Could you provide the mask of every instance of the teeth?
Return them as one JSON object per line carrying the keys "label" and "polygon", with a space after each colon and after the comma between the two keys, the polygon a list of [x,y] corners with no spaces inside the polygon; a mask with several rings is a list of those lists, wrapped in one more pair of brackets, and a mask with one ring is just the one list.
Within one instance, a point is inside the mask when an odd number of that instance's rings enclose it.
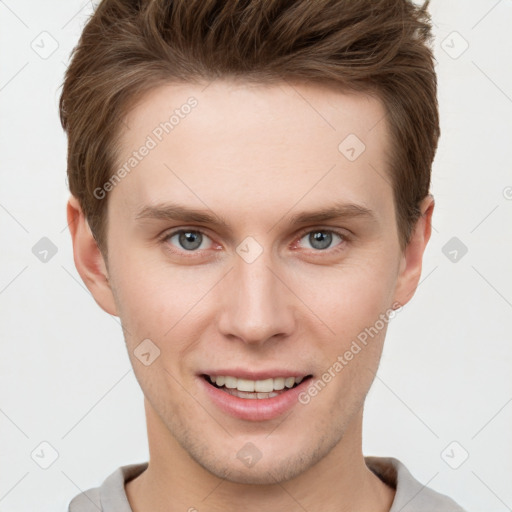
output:
{"label": "teeth", "polygon": [[210,381],[220,387],[224,386],[229,389],[237,389],[238,391],[258,394],[259,393],[266,394],[275,391],[279,391],[285,388],[291,388],[302,381],[304,377],[286,377],[270,378],[262,380],[252,380],[227,376],[209,376]]}
{"label": "teeth", "polygon": [[274,379],[270,378],[268,379],[255,381],[254,386],[254,390],[258,392],[262,392],[267,393],[272,392],[274,389]]}
{"label": "teeth", "polygon": [[275,392],[264,393],[262,392],[243,392],[236,389],[225,389],[225,392],[237,397],[247,399],[263,399],[272,398],[278,396],[279,394]]}
{"label": "teeth", "polygon": [[295,382],[295,378],[291,377],[285,379],[285,386],[288,388],[294,387],[293,386]]}
{"label": "teeth", "polygon": [[255,388],[255,381],[244,379],[239,378],[238,380],[237,378],[237,383],[236,388],[240,391],[250,392],[254,392]]}
{"label": "teeth", "polygon": [[274,390],[280,390],[284,389],[285,385],[285,379],[283,378],[275,378],[277,379],[273,379],[273,384]]}
{"label": "teeth", "polygon": [[230,389],[234,389],[237,388],[237,383],[238,379],[234,377],[226,376],[224,377],[225,381],[225,386]]}

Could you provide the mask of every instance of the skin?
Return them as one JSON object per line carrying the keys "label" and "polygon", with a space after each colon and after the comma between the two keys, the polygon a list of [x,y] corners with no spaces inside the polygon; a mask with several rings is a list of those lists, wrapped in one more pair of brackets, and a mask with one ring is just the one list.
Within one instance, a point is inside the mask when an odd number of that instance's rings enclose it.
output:
{"label": "skin", "polygon": [[[127,114],[118,161],[120,166],[162,120],[193,95],[199,103],[108,195],[107,232],[108,262],[99,251],[77,200],[72,196],[67,208],[77,269],[97,302],[106,312],[120,317],[133,369],[144,393],[150,455],[149,469],[125,486],[133,512],[188,510],[228,510],[389,511],[395,493],[366,467],[362,453],[362,407],[378,366],[386,331],[385,327],[306,405],[296,403],[289,413],[272,420],[252,421],[237,419],[219,410],[206,394],[197,374],[206,368],[280,368],[320,377],[367,327],[372,326],[394,303],[407,304],[419,282],[423,254],[430,236],[433,198],[428,195],[421,204],[421,214],[405,251],[400,250],[393,196],[386,169],[390,141],[382,102],[362,93],[346,94],[315,84],[252,85],[219,80],[208,85],[170,84],[151,91]],[[225,225],[169,219],[136,218],[145,207],[175,203],[223,218]],[[299,213],[320,211],[336,203],[355,204],[370,210],[372,215],[346,216],[295,225],[290,220]],[[180,246],[178,237],[161,236],[180,228],[204,232],[203,244],[195,253]],[[337,148],[351,132],[367,146],[364,152],[352,163]],[[137,345],[148,337],[159,348],[160,356],[147,367],[133,355]],[[264,251],[250,264],[240,257],[235,248],[248,236],[253,237]],[[253,467],[246,467],[236,456],[245,443],[252,442],[263,456]],[[325,250],[311,245],[309,233],[339,233]]]}

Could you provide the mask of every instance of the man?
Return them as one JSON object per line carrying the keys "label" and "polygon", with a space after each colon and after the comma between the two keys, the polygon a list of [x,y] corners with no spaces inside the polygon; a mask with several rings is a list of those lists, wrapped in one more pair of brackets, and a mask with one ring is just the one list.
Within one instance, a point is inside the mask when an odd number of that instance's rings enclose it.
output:
{"label": "man", "polygon": [[98,488],[77,496],[70,505],[70,512],[97,510],[126,512],[193,511],[461,511],[451,499],[422,486],[396,458],[362,457],[363,404],[377,370],[388,322],[413,296],[421,274],[422,257],[430,236],[434,203],[429,191],[431,165],[440,135],[427,9],[405,1],[165,0],[148,1],[104,0],[87,24],[66,75],[61,100],[61,120],[68,134],[69,222],[77,270],[99,305],[108,313],[119,316],[134,371],[144,393],[150,455],[149,463],[121,467]]}

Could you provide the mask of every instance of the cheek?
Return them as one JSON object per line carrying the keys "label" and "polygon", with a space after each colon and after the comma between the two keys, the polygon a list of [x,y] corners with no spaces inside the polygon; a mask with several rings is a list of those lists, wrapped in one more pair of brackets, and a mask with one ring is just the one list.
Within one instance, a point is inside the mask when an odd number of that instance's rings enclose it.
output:
{"label": "cheek", "polygon": [[119,315],[127,334],[127,341],[135,344],[140,337],[153,339],[163,348],[169,345],[169,340],[173,340],[173,346],[178,350],[180,345],[185,345],[181,330],[186,325],[188,330],[198,325],[198,315],[208,298],[208,294],[215,284],[217,275],[213,268],[187,267],[178,268],[162,263],[162,258],[155,258],[148,254],[138,256],[135,254],[131,257],[119,258],[112,267],[117,270],[113,277],[114,293],[118,307]]}
{"label": "cheek", "polygon": [[348,265],[334,273],[331,268],[330,278],[323,280],[324,294],[315,293],[318,311],[322,312],[322,318],[335,333],[332,337],[333,342],[326,344],[324,340],[320,348],[325,355],[325,367],[319,379],[333,384],[326,384],[330,389],[326,396],[325,404],[327,408],[343,409],[347,416],[360,407],[377,371],[390,314],[396,277],[392,260],[376,254],[362,260],[356,265]]}
{"label": "cheek", "polygon": [[389,309],[393,299],[396,280],[393,262],[376,255],[360,260],[357,264],[348,262],[337,267],[325,268],[319,268],[305,277],[301,276],[300,294],[304,301],[319,318],[324,323],[330,328],[332,336],[338,341],[335,345],[336,350],[341,350],[345,344],[356,338],[358,334],[374,324]]}

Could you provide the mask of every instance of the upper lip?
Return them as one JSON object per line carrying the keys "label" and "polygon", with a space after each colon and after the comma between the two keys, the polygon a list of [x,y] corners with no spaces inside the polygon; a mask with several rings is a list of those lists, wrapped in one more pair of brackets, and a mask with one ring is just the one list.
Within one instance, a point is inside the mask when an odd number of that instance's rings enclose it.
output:
{"label": "upper lip", "polygon": [[271,378],[288,377],[305,377],[311,374],[310,373],[301,371],[294,371],[287,369],[269,369],[257,371],[252,371],[241,368],[233,368],[231,369],[226,369],[206,370],[200,374],[202,375],[215,376],[229,376],[256,381],[257,380],[263,380]]}

